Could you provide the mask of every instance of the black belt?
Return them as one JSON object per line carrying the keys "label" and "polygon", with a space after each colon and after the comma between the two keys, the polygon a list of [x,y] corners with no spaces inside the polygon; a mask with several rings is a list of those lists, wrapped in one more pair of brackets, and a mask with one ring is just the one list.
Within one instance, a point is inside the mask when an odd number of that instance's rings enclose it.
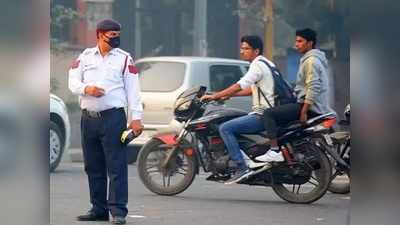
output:
{"label": "black belt", "polygon": [[122,107],[118,108],[114,108],[116,107],[112,108],[98,112],[94,111],[92,111],[85,109],[82,110],[82,115],[93,118],[100,118],[106,116],[106,115],[111,113],[115,111],[123,110],[123,108]]}

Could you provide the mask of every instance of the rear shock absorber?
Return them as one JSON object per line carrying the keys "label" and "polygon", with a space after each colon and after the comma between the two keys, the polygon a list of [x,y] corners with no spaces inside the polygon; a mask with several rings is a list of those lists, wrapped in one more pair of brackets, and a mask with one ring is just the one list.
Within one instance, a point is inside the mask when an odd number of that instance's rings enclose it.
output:
{"label": "rear shock absorber", "polygon": [[282,152],[285,159],[288,165],[293,165],[293,160],[291,155],[287,147],[285,146],[282,147]]}

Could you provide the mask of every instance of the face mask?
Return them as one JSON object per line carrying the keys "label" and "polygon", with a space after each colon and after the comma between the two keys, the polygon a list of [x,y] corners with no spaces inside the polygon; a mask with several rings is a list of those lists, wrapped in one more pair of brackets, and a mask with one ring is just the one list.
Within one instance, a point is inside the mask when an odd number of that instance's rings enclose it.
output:
{"label": "face mask", "polygon": [[116,36],[116,37],[109,38],[109,41],[107,42],[110,47],[115,48],[119,47],[120,45],[120,36]]}

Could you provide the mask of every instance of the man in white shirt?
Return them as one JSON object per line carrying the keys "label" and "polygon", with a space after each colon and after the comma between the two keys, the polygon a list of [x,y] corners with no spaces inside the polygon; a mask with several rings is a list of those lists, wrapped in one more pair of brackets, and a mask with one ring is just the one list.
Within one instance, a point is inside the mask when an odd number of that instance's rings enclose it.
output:
{"label": "man in white shirt", "polygon": [[[127,156],[125,146],[120,139],[122,132],[126,130],[127,120],[124,109],[127,105],[132,113],[129,127],[136,135],[140,135],[142,128],[141,120],[143,111],[139,93],[138,71],[130,54],[118,48],[120,41],[120,35],[121,25],[114,20],[109,19],[98,22],[96,31],[97,39],[97,46],[93,48],[86,48],[73,64],[69,72],[69,89],[75,94],[79,96],[79,102],[82,110],[81,127],[81,137],[85,168],[89,183],[91,208],[88,213],[77,217],[78,221],[109,221],[109,211],[113,218],[113,224],[126,224],[128,194],[127,169]],[[109,193],[107,199],[107,173],[109,178]]]}
{"label": "man in white shirt", "polygon": [[[225,184],[229,184],[236,183],[248,177],[252,174],[252,170],[248,168],[244,160],[237,140],[235,135],[242,134],[250,134],[264,131],[264,127],[262,117],[264,110],[274,105],[274,83],[271,71],[266,63],[275,68],[275,64],[268,60],[262,55],[263,51],[263,41],[257,36],[243,36],[241,39],[240,53],[241,59],[251,62],[248,72],[236,83],[225,89],[212,95],[204,95],[201,100],[211,100],[226,99],[232,96],[247,96],[252,95],[253,103],[252,112],[245,116],[239,117],[221,124],[219,131],[232,160],[237,164],[237,170],[230,180],[226,181]],[[269,102],[264,99],[263,95],[259,93],[260,89]]]}

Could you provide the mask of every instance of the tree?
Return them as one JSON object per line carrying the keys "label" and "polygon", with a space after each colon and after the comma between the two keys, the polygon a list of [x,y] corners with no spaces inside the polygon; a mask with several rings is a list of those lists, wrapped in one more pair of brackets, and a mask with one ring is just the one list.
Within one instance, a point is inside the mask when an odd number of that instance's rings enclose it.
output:
{"label": "tree", "polygon": [[81,17],[77,11],[71,8],[64,6],[60,4],[55,0],[51,0],[50,9],[50,14],[51,18],[50,25],[50,46],[52,54],[57,54],[64,50],[62,44],[64,41],[59,38],[64,35],[65,35],[64,28],[73,22]]}
{"label": "tree", "polygon": [[[319,34],[319,43],[332,43],[336,52],[336,56],[340,58],[348,58],[349,40],[349,31],[347,22],[349,17],[349,0],[343,0],[273,0],[274,28],[274,40],[276,40],[274,45],[275,49],[280,49],[285,50],[288,46],[288,32],[292,32],[296,29],[304,27],[310,27],[316,30]],[[263,29],[266,22],[266,14],[263,9],[264,9],[265,0],[239,0],[239,6],[238,15],[252,21],[256,24],[257,29]],[[286,31],[281,30],[286,29]]]}

